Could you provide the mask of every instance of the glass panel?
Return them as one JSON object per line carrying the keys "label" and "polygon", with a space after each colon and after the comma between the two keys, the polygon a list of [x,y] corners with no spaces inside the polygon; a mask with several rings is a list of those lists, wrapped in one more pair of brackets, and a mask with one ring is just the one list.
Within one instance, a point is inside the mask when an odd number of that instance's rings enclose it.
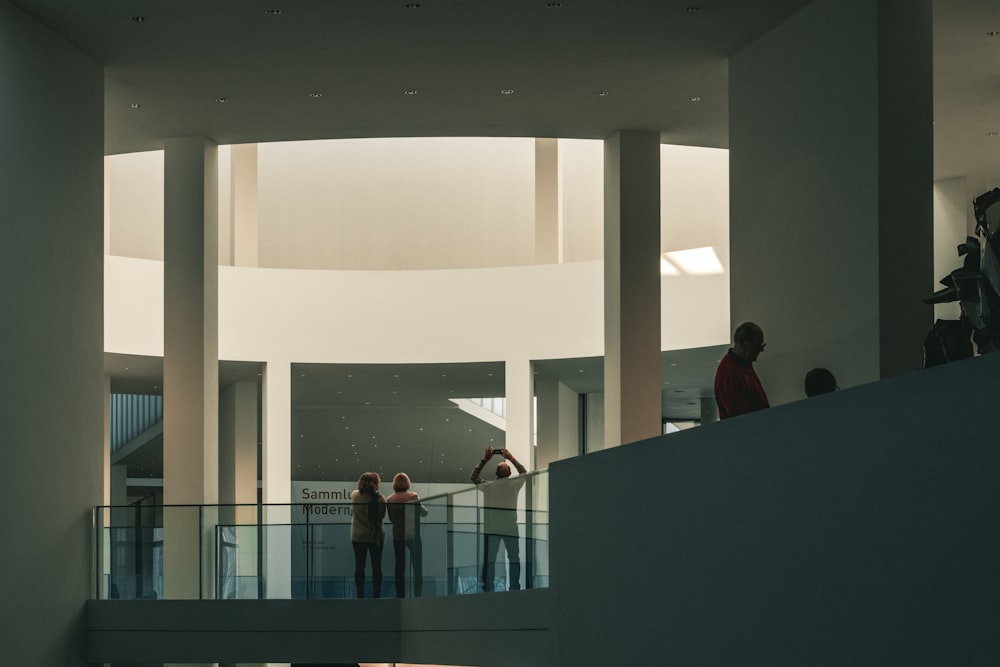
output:
{"label": "glass panel", "polygon": [[[171,583],[168,596],[210,599],[351,598],[358,594],[355,578],[355,546],[350,538],[353,506],[349,503],[260,505],[151,506],[139,503],[124,507],[97,507],[94,514],[98,598],[164,599],[165,566]],[[384,527],[386,536],[379,560],[382,572],[381,595],[406,597],[457,595],[482,591],[549,586],[548,485],[547,470],[516,477],[525,480],[508,506],[500,506],[486,484],[432,497],[400,507],[403,527],[398,547],[388,515]],[[366,550],[363,592],[366,598],[375,594],[370,550]],[[397,570],[397,555],[403,560]]]}

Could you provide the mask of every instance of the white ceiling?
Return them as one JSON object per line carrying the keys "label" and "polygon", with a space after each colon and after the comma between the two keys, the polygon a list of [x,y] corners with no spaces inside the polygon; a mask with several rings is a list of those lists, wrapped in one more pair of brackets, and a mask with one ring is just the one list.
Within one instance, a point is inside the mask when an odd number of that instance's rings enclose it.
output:
{"label": "white ceiling", "polygon": [[[664,142],[727,148],[727,57],[806,4],[805,0],[558,0],[416,0],[100,0],[14,0],[16,4],[106,67],[106,153],[159,149],[165,137],[203,135],[221,144],[301,139],[382,136],[540,136],[602,138],[616,129],[657,129]],[[1000,3],[995,0],[939,0],[934,2],[935,178],[967,176],[973,194],[1000,182],[1000,125],[1000,35]],[[682,385],[686,407],[711,385],[711,371],[695,352],[689,364],[699,372]],[[112,358],[108,365],[117,385],[157,383],[156,372],[138,378],[123,370],[128,359]],[[296,448],[295,465],[315,466],[327,448]],[[415,460],[395,458],[391,463],[372,460],[367,467],[409,468],[419,477]],[[538,371],[573,375],[573,364],[601,365],[596,360],[580,360]],[[457,450],[444,456],[464,461],[470,457]],[[337,391],[333,376],[320,392]],[[296,382],[295,392],[309,393],[308,384]],[[446,476],[464,479],[455,465]],[[358,471],[352,467],[340,477],[355,478]],[[331,408],[310,410],[344,417]]]}

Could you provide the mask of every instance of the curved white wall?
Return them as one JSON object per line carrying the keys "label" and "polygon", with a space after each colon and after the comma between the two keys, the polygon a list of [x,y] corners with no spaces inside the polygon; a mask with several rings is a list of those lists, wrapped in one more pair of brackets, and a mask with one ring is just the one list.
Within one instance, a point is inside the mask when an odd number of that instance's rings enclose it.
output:
{"label": "curved white wall", "polygon": [[[603,262],[577,262],[566,264],[467,270],[410,271],[336,271],[219,267],[219,354],[222,359],[260,361],[276,358],[304,362],[420,363],[599,356],[603,354]],[[162,262],[109,256],[106,260],[105,313],[105,348],[107,352],[160,356],[163,349]],[[662,277],[663,350],[723,344],[729,340],[728,305],[728,274]]]}

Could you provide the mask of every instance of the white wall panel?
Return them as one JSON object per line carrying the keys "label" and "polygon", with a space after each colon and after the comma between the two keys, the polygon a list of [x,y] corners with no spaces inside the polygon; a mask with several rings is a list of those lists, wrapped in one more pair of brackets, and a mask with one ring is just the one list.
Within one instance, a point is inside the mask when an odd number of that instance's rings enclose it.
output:
{"label": "white wall panel", "polygon": [[[525,358],[541,359],[603,355],[603,264],[597,261],[566,264],[470,270],[411,271],[321,271],[220,267],[219,355],[222,359],[255,361],[290,357],[299,362],[441,363]],[[106,258],[105,327],[107,352],[162,356],[162,263],[111,256]],[[662,331],[663,350],[722,344],[728,340],[728,276],[665,276],[662,281],[663,309],[677,309],[672,326]]]}
{"label": "white wall panel", "polygon": [[485,138],[411,138],[403,139],[369,139],[259,144],[260,266],[341,269],[402,269],[457,268],[527,264],[534,261],[534,140]]}

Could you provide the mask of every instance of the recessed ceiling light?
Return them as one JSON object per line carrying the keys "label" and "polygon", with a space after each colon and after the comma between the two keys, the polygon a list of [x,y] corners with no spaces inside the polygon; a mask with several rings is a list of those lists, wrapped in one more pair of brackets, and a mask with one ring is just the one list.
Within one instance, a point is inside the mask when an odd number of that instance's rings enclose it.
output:
{"label": "recessed ceiling light", "polygon": [[600,91],[596,94],[601,97],[605,97],[609,96],[610,93],[607,91]]}
{"label": "recessed ceiling light", "polygon": [[694,102],[699,102],[703,99],[699,96],[693,96],[689,98],[689,101]]}
{"label": "recessed ceiling light", "polygon": [[406,89],[408,90],[404,90],[404,94],[412,96],[412,95],[416,95],[418,94],[418,90],[414,89]]}
{"label": "recessed ceiling light", "polygon": [[269,9],[265,9],[265,14],[269,15],[274,16],[280,15],[282,12],[282,10],[278,8],[271,8]]}
{"label": "recessed ceiling light", "polygon": [[421,7],[422,6],[418,3],[410,2],[412,3],[407,3],[403,6],[408,9],[417,9]]}
{"label": "recessed ceiling light", "polygon": [[547,2],[545,6],[552,9],[558,8],[562,7],[562,3],[560,2]]}
{"label": "recessed ceiling light", "polygon": [[216,98],[216,102],[221,103],[226,103],[230,100],[226,97],[218,97],[220,98]]}
{"label": "recessed ceiling light", "polygon": [[684,11],[687,13],[692,14],[700,12],[701,8],[700,6],[687,6]]}
{"label": "recessed ceiling light", "polygon": [[324,95],[320,92],[313,92],[309,93],[310,98],[316,99],[320,98]]}
{"label": "recessed ceiling light", "polygon": [[1000,35],[1000,31],[990,31],[985,33],[987,37],[996,37]]}
{"label": "recessed ceiling light", "polygon": [[985,134],[988,136],[993,137],[998,136],[998,132],[994,131],[990,131]]}
{"label": "recessed ceiling light", "polygon": [[145,17],[141,15],[134,15],[133,17],[132,15],[130,20],[134,23],[141,23],[145,21]]}
{"label": "recessed ceiling light", "polygon": [[139,109],[141,105],[138,103],[132,103],[130,106],[131,109]]}
{"label": "recessed ceiling light", "polygon": [[505,95],[510,95],[514,94],[515,91],[512,89],[502,89],[501,91],[500,89],[500,94]]}

